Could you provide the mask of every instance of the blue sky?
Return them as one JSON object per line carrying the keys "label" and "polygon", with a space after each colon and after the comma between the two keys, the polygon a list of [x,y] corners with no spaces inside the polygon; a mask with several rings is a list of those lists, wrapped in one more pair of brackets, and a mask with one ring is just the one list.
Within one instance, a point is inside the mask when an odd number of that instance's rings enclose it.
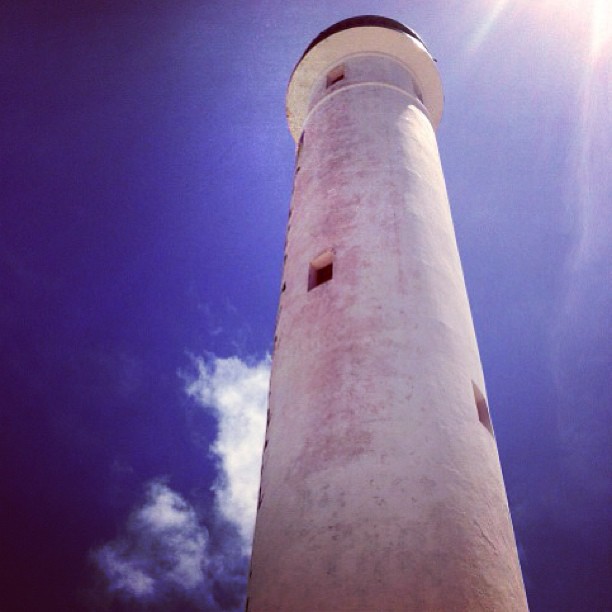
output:
{"label": "blue sky", "polygon": [[0,199],[0,345],[0,471],[1,483],[0,609],[7,610],[230,610],[241,608],[259,466],[263,416],[293,169],[294,146],[285,123],[284,94],[291,70],[312,37],[334,22],[355,14],[378,13],[403,21],[422,36],[437,59],[445,91],[445,110],[438,136],[531,610],[587,611],[612,609],[612,587],[609,579],[611,484],[610,292],[611,8],[602,0],[290,1],[62,1],[48,3],[24,0],[0,7],[1,132]]}

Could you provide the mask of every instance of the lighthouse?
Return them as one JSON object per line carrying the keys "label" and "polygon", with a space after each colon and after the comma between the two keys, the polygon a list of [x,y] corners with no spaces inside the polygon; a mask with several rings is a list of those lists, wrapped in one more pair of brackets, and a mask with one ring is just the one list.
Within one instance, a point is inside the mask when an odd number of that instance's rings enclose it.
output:
{"label": "lighthouse", "polygon": [[434,60],[417,34],[397,21],[377,16],[361,16],[339,22],[316,36],[296,65],[287,90],[287,113],[290,131],[296,142],[295,176],[288,221],[272,369],[267,428],[246,607],[249,612],[295,611],[524,611],[527,605],[478,350],[435,135],[442,112],[444,94]]}

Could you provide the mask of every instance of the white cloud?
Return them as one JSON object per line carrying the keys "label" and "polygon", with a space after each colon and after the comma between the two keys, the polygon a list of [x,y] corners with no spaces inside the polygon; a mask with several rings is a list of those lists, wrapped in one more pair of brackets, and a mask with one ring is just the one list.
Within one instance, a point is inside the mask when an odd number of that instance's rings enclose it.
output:
{"label": "white cloud", "polygon": [[250,552],[260,477],[261,458],[265,429],[270,370],[270,358],[266,359],[251,366],[235,357],[225,359],[196,360],[198,377],[187,384],[187,393],[213,412],[218,420],[218,435],[210,449],[220,461],[220,475],[215,485],[216,503],[220,514],[238,528],[241,537],[243,553],[247,556]]}
{"label": "white cloud", "polygon": [[97,564],[109,581],[109,590],[123,592],[138,598],[146,598],[154,594],[155,584],[154,579],[137,566],[138,562],[134,557],[130,559],[126,546],[119,542],[114,542],[106,545],[94,553],[94,557]]}
{"label": "white cloud", "polygon": [[[270,357],[251,365],[235,357],[224,359],[213,357],[206,359],[195,359],[196,374],[186,380],[186,393],[217,418],[218,430],[209,449],[218,462],[219,473],[213,488],[215,496],[215,515],[199,517],[195,509],[180,495],[159,479],[148,483],[146,502],[132,513],[121,536],[92,552],[92,559],[106,579],[108,591],[114,596],[135,601],[149,608],[175,600],[177,595],[199,608],[210,610],[239,610],[243,605],[243,595],[255,517],[265,428],[270,369]],[[210,528],[210,533],[203,525],[203,517]]]}
{"label": "white cloud", "polygon": [[179,495],[162,482],[154,481],[148,485],[146,503],[130,516],[124,535],[94,551],[92,555],[95,562],[107,579],[109,590],[127,597],[143,600],[151,599],[162,593],[173,591],[189,592],[205,586],[206,576],[208,532],[200,523],[194,509]]}

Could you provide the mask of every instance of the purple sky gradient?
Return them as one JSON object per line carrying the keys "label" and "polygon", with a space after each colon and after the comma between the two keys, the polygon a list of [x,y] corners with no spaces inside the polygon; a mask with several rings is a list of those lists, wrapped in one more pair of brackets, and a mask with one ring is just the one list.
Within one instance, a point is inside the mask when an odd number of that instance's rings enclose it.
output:
{"label": "purple sky gradient", "polygon": [[[185,378],[197,376],[195,362],[235,357],[254,369],[272,347],[295,148],[285,123],[284,96],[289,75],[310,40],[333,22],[356,14],[378,13],[401,21],[419,33],[437,59],[445,92],[445,108],[438,139],[473,313],[530,605],[533,612],[612,611],[611,556],[612,552],[610,272],[611,196],[611,9],[602,0],[513,0],[309,1],[22,1],[0,7],[0,287],[0,479],[1,483],[0,610],[230,610],[240,606],[248,561],[241,554],[239,529],[214,508],[221,466],[210,450],[224,422],[214,410],[203,410],[186,390]],[[130,596],[111,590],[96,558],[136,564],[145,575],[159,577],[146,551],[158,550],[161,541],[169,558],[181,551],[190,562],[151,586],[143,577]],[[196,549],[182,538],[180,524],[195,535]]]}

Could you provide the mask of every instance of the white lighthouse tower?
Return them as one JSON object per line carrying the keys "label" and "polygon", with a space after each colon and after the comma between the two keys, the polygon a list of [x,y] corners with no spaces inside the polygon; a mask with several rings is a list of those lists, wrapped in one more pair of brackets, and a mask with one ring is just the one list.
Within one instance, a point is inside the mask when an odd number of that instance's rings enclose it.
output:
{"label": "white lighthouse tower", "polygon": [[527,606],[494,435],[489,417],[483,375],[434,132],[442,114],[443,94],[434,61],[417,35],[399,22],[376,16],[363,16],[342,21],[321,33],[309,46],[295,68],[288,88],[287,109],[290,130],[298,145],[273,361],[268,421],[247,602],[249,612],[295,611],[484,611],[519,612]]}

